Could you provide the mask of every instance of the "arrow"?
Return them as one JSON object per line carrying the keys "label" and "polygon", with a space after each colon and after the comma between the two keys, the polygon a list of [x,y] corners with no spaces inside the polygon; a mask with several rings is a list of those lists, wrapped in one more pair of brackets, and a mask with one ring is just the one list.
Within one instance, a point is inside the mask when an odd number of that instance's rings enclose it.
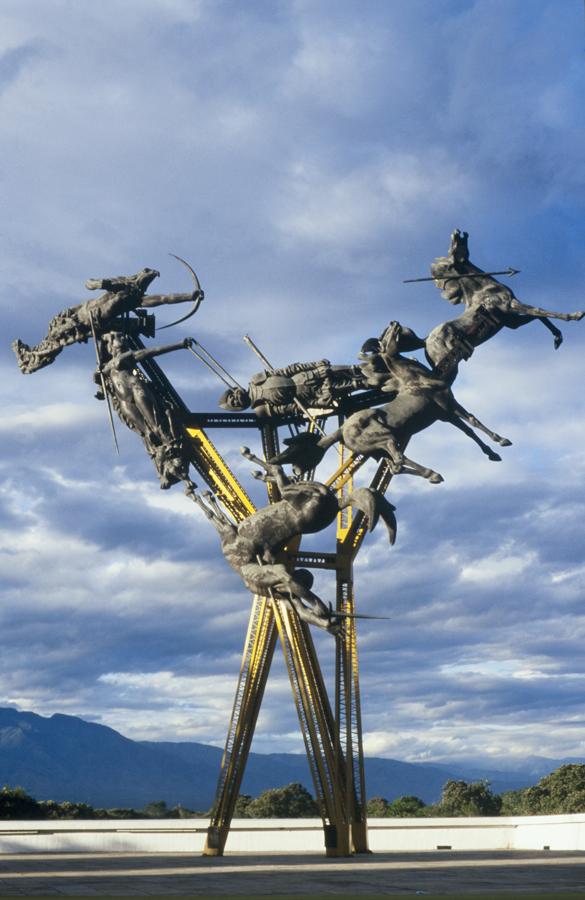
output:
{"label": "arrow", "polygon": [[498,275],[507,275],[508,277],[512,277],[522,271],[510,267],[507,269],[502,271],[488,272],[474,272],[463,274],[418,278],[403,280],[403,283],[410,283],[432,281],[445,281],[473,277],[484,277]]}

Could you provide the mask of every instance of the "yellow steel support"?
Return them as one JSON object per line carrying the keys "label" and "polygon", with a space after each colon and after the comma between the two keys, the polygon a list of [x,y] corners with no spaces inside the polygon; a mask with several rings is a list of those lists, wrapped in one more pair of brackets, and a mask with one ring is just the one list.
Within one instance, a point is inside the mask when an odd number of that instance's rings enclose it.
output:
{"label": "yellow steel support", "polygon": [[[338,515],[337,534],[336,606],[339,614],[347,614],[343,635],[336,641],[336,742],[338,749],[338,758],[343,764],[343,779],[345,786],[345,819],[347,823],[349,848],[353,852],[368,852],[364,766],[357,649],[357,639],[353,585],[353,542],[348,540],[352,532],[355,519],[352,515],[351,507],[341,508]],[[355,469],[350,465],[359,458],[348,455],[344,447],[339,445],[340,465],[338,471],[344,473],[343,477],[331,479],[336,488],[339,501],[344,501],[353,488],[352,474]]]}
{"label": "yellow steel support", "polygon": [[212,856],[223,855],[256,724],[273,656],[277,635],[271,601],[255,596],[253,603],[244,649],[234,704],[221,766],[213,811],[203,855]]}
{"label": "yellow steel support", "polygon": [[335,743],[333,717],[318,661],[308,627],[285,602],[275,600],[274,605],[276,621],[296,705],[316,795],[317,802],[324,827],[326,856],[349,856],[348,830],[345,815],[344,790],[343,783],[336,777],[340,767],[336,757],[338,750]]}
{"label": "yellow steel support", "polygon": [[255,512],[255,507],[242,486],[227,465],[205,432],[198,428],[187,428],[186,431],[190,438],[191,462],[215,494],[238,521]]}
{"label": "yellow steel support", "polygon": [[359,454],[355,455],[346,452],[342,444],[340,444],[340,464],[337,470],[330,477],[325,483],[334,490],[339,490],[351,481],[355,472],[359,470],[366,461],[366,457]]}
{"label": "yellow steel support", "polygon": [[[324,826],[326,855],[346,856],[353,852],[367,852],[364,771],[355,618],[347,618],[343,637],[336,640],[336,691],[334,716],[309,628],[286,601],[255,597],[253,601],[236,692],[204,855],[223,854],[276,644],[280,638],[298,715],[318,805]],[[292,566],[302,563],[336,570],[337,588],[337,609],[343,613],[355,614],[352,571],[353,561],[365,533],[363,518],[360,513],[353,517],[348,507],[338,515],[336,554],[300,553],[297,539],[287,549],[287,563]],[[189,428],[191,461],[226,509],[240,522],[255,511],[253,503],[202,429]],[[349,455],[342,447],[339,468],[329,482],[342,499],[351,488],[353,474],[365,461],[362,457]],[[265,425],[262,429],[262,441],[266,459],[278,452],[277,430]],[[384,490],[389,480],[387,467],[382,463],[372,485]],[[278,491],[271,485],[268,500],[275,503],[279,498]]]}

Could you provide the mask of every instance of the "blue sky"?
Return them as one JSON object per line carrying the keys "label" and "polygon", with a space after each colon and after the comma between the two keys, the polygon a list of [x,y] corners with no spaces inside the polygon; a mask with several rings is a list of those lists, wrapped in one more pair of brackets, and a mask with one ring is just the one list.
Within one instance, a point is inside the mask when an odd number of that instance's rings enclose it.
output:
{"label": "blue sky", "polygon": [[[164,333],[171,341],[192,333],[244,381],[258,369],[241,336],[248,331],[277,365],[325,356],[337,363],[354,363],[360,344],[395,318],[424,334],[455,313],[432,284],[404,285],[402,279],[426,275],[433,257],[445,254],[454,226],[470,231],[471,260],[486,270],[517,266],[514,290],[524,302],[568,312],[583,307],[583,8],[579,0],[399,0],[248,2],[197,0],[102,0],[101,4],[5,0],[0,11],[2,258],[2,484],[0,498],[1,627],[0,702],[46,714],[68,712],[110,725],[135,738],[224,742],[250,600],[220,555],[217,538],[178,488],[162,493],[139,439],[119,426],[121,457],[115,457],[103,405],[93,400],[93,347],[69,347],[50,368],[23,378],[9,349],[12,338],[39,341],[52,314],[87,297],[85,278],[136,272],[145,265],[161,269],[157,290],[188,291],[188,277],[167,252],[187,257],[197,270],[207,297],[195,320]],[[495,465],[451,426],[437,424],[410,444],[413,457],[442,472],[446,482],[436,487],[405,476],[394,480],[390,496],[398,508],[399,538],[391,551],[381,533],[368,537],[356,571],[359,608],[391,618],[359,625],[366,752],[412,760],[481,757],[503,764],[527,755],[584,756],[584,582],[584,323],[564,324],[565,344],[555,353],[550,334],[538,323],[498,335],[465,365],[454,387],[459,401],[514,444]],[[277,658],[253,747],[258,750],[302,750],[287,678]],[[186,353],[162,363],[191,409],[212,409],[223,386]],[[247,485],[251,482],[236,447],[251,436],[214,436]],[[324,667],[330,674],[334,641],[318,634]],[[329,600],[335,588],[321,575],[318,591]]]}

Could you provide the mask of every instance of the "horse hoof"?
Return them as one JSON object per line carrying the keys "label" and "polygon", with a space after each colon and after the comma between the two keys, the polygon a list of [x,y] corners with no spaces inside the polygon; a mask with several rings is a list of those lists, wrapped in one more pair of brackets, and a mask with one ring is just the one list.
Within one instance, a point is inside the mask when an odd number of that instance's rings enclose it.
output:
{"label": "horse hoof", "polygon": [[444,480],[443,476],[436,472],[431,472],[433,473],[428,476],[428,481],[429,479],[430,483],[437,484],[443,482]]}
{"label": "horse hoof", "polygon": [[500,438],[497,442],[499,445],[505,447],[512,446],[512,442],[508,439],[504,438]]}
{"label": "horse hoof", "polygon": [[244,456],[246,457],[252,454],[249,447],[245,446],[241,446],[240,449],[240,453]]}
{"label": "horse hoof", "polygon": [[585,315],[585,311],[578,311],[572,315],[573,320],[578,321],[580,321]]}
{"label": "horse hoof", "polygon": [[488,454],[489,459],[492,461],[502,461],[500,456],[496,453],[492,451]]}

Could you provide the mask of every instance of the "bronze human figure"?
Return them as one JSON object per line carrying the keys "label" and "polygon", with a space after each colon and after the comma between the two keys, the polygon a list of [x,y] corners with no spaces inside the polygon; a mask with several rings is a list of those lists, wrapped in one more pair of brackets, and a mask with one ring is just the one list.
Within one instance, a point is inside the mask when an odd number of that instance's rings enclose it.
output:
{"label": "bronze human figure", "polygon": [[185,302],[195,299],[201,292],[160,295],[145,295],[147,288],[160,273],[154,269],[146,268],[134,275],[100,279],[88,279],[85,284],[88,290],[102,290],[106,292],[100,296],[64,310],[51,319],[46,337],[32,347],[17,339],[12,344],[21,372],[28,374],[50,365],[66,346],[79,342],[86,343],[92,336],[92,323],[98,335],[113,330],[121,330],[124,316],[130,312]]}
{"label": "bronze human figure", "polygon": [[584,310],[571,313],[556,312],[524,304],[517,299],[511,289],[483,271],[469,261],[468,233],[456,230],[452,233],[449,254],[445,257],[438,257],[431,266],[431,273],[444,298],[454,305],[464,304],[466,310],[456,319],[443,323],[431,331],[425,342],[425,350],[428,361],[440,375],[451,383],[456,376],[459,362],[470,357],[475,348],[495,335],[504,327],[515,329],[535,320],[541,321],[554,337],[554,347],[558,348],[563,341],[562,333],[549,319],[553,318],[568,321],[582,319],[585,315]]}
{"label": "bronze human figure", "polygon": [[250,407],[260,419],[299,414],[297,400],[306,408],[314,408],[330,410],[352,392],[365,386],[365,381],[358,366],[350,366],[332,365],[328,360],[324,359],[315,362],[295,363],[280,369],[266,370],[253,376],[246,390],[240,387],[229,388],[220,398],[219,405],[226,410],[243,410]]}
{"label": "bronze human figure", "polygon": [[[129,347],[125,335],[117,332],[108,332],[99,341],[102,364],[94,377],[95,382],[104,384],[114,408],[122,422],[142,437],[146,448],[157,469],[162,490],[182,480],[189,483],[189,463],[185,452],[184,431],[176,410],[169,405],[137,366],[141,361],[189,347],[193,339],[187,338],[177,343],[141,350],[134,350]],[[100,391],[95,395],[100,399],[105,399]]]}
{"label": "bronze human figure", "polygon": [[363,511],[367,518],[369,531],[373,530],[380,516],[387,526],[390,543],[394,543],[396,532],[394,508],[381,494],[369,488],[359,488],[340,503],[334,491],[322,483],[305,481],[294,483],[286,476],[279,465],[269,464],[257,457],[245,446],[240,450],[246,458],[262,467],[262,471],[252,473],[259,480],[277,483],[282,498],[275,503],[262,508],[236,525],[222,510],[212,493],[207,491],[200,495],[189,486],[186,492],[202,510],[219,533],[224,557],[253,593],[272,596],[291,603],[301,619],[335,634],[339,633],[343,621],[312,590],[312,575],[304,569],[290,571],[278,557],[294,537],[321,531],[333,522],[340,509],[352,505]]}

